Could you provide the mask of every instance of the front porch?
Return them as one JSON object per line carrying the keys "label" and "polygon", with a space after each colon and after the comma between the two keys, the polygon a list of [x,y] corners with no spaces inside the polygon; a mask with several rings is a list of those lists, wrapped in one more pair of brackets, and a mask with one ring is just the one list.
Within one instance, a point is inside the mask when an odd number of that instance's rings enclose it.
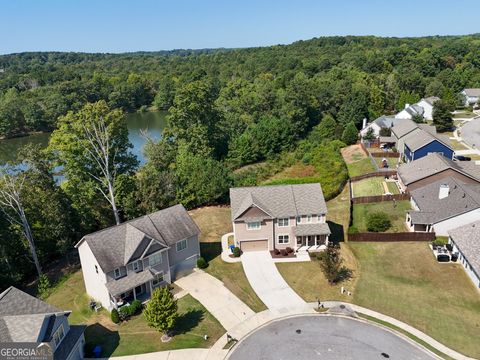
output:
{"label": "front porch", "polygon": [[315,224],[310,224],[300,225],[295,228],[295,234],[296,238],[295,249],[297,252],[308,251],[322,251],[328,245],[329,237],[331,233],[330,229],[327,223],[317,223]]}

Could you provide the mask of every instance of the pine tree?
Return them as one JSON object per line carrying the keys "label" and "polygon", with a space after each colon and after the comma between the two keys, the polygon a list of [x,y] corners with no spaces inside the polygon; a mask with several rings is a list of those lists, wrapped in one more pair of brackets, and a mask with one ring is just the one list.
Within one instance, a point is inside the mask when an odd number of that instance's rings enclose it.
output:
{"label": "pine tree", "polygon": [[178,314],[177,302],[171,292],[169,287],[161,287],[154,290],[150,300],[147,304],[145,309],[143,312],[148,325],[158,331],[163,333],[163,338],[168,338],[170,330],[174,327]]}
{"label": "pine tree", "polygon": [[342,135],[342,140],[345,144],[350,145],[354,144],[357,142],[358,138],[358,131],[353,122],[351,122],[346,125]]}
{"label": "pine tree", "polygon": [[433,123],[436,127],[439,132],[443,132],[451,130],[453,126],[453,121],[449,105],[442,100],[435,101],[433,108],[433,113],[432,115],[433,119]]}

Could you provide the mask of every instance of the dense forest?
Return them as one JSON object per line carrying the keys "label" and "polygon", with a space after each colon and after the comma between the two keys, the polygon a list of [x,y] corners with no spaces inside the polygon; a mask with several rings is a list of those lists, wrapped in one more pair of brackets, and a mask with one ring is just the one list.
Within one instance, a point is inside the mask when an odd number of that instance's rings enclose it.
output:
{"label": "dense forest", "polygon": [[[282,168],[297,162],[313,165],[320,175],[304,181],[321,181],[327,198],[334,196],[348,175],[338,149],[355,139],[355,132],[364,118],[373,119],[383,114],[390,114],[425,96],[438,96],[453,107],[458,103],[458,92],[465,87],[480,87],[480,35],[414,38],[330,37],[297,42],[290,45],[243,49],[183,50],[166,52],[119,54],[47,53],[24,53],[0,56],[0,137],[13,137],[39,131],[54,131],[46,151],[28,147],[19,156],[19,160],[28,163],[29,167],[6,167],[0,188],[15,187],[22,204],[40,265],[66,254],[83,234],[180,202],[189,208],[226,201],[230,185],[260,184]],[[4,286],[21,283],[36,273],[24,221],[13,221],[19,213],[5,205],[0,214],[0,283]],[[144,111],[157,108],[169,110],[168,124],[160,142],[149,141],[145,148],[147,163],[141,167],[129,151],[130,146],[122,117],[125,112]],[[67,178],[60,186],[53,181],[52,174],[55,166],[61,166]],[[97,144],[109,144],[113,155],[100,161],[97,156],[103,148]]]}

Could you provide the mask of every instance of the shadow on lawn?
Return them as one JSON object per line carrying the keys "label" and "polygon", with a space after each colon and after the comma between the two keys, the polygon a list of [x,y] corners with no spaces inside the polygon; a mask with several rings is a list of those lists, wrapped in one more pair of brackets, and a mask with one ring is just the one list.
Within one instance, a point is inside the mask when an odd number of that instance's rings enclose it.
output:
{"label": "shadow on lawn", "polygon": [[201,255],[207,262],[207,263],[211,261],[217,257],[221,254],[221,243],[219,242],[215,242],[207,243],[201,242],[200,245],[200,249]]}
{"label": "shadow on lawn", "polygon": [[90,325],[86,328],[85,333],[86,342],[85,349],[86,357],[93,357],[93,348],[98,345],[102,347],[101,357],[110,357],[118,346],[120,338],[118,331],[113,331],[105,327],[99,323],[94,324]]}
{"label": "shadow on lawn", "polygon": [[329,221],[327,221],[328,224],[331,231],[331,240],[335,242],[343,242],[345,239],[344,233],[344,229],[343,225]]}
{"label": "shadow on lawn", "polygon": [[204,316],[204,312],[201,310],[195,309],[197,310],[191,310],[185,313],[180,315],[177,319],[175,327],[173,331],[175,335],[178,335],[190,332],[203,320]]}

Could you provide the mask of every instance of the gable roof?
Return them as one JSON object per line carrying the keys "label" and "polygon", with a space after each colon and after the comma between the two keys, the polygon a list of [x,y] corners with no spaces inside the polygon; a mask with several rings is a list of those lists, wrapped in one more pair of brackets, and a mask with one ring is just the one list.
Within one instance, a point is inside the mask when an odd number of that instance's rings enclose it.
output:
{"label": "gable roof", "polygon": [[450,145],[450,141],[446,138],[439,135],[434,135],[430,132],[426,131],[422,129],[417,130],[419,131],[414,131],[410,133],[405,137],[404,144],[408,146],[411,151],[415,151],[432,142],[437,141],[441,143],[445,146],[449,148],[453,151]]}
{"label": "gable roof", "polygon": [[480,97],[480,88],[467,88],[462,91],[464,92],[466,96],[473,97]]}
{"label": "gable roof", "polygon": [[[24,342],[50,341],[51,331],[54,328],[55,322],[63,316],[68,316],[70,312],[60,310],[14,287],[10,287],[0,294],[0,342]],[[39,338],[43,327],[45,327],[46,331],[43,337]]]}
{"label": "gable roof", "polygon": [[404,120],[405,119],[400,119],[393,117],[395,116],[390,116],[382,115],[373,121],[373,123],[377,124],[380,128],[389,128],[393,126],[399,122],[400,121]]}
{"label": "gable roof", "polygon": [[478,276],[480,276],[480,220],[479,220],[448,231],[448,233],[459,249],[467,260]]}
{"label": "gable roof", "polygon": [[[425,186],[412,191],[411,194],[420,211],[413,210],[409,212],[413,222],[417,224],[433,224],[458,215],[480,208],[480,184],[476,185],[469,185],[462,183],[451,177],[437,181]],[[449,195],[443,199],[439,199],[439,190],[440,186],[445,184],[449,186]]]}
{"label": "gable roof", "polygon": [[401,178],[403,183],[408,186],[410,184],[451,168],[455,171],[480,182],[480,166],[477,166],[468,162],[456,162],[436,153],[431,153],[421,158],[402,165],[398,169],[398,174]]}
{"label": "gable roof", "polygon": [[327,209],[321,186],[318,182],[313,184],[281,185],[250,187],[231,188],[230,193],[232,220],[237,220],[247,210],[254,205],[271,217],[276,218],[297,216],[311,214],[325,214]]}
{"label": "gable roof", "polygon": [[200,233],[199,228],[191,218],[183,206],[179,204],[129,221],[85,236],[74,246],[78,247],[85,241],[86,241],[103,271],[108,272],[126,264],[140,257],[147,248],[152,240],[158,244],[161,249],[174,245],[177,241],[182,240]]}
{"label": "gable roof", "polygon": [[392,127],[392,134],[394,134],[397,139],[399,139],[413,131],[417,129],[418,129],[418,125],[413,121],[408,119],[402,119],[402,120]]}

